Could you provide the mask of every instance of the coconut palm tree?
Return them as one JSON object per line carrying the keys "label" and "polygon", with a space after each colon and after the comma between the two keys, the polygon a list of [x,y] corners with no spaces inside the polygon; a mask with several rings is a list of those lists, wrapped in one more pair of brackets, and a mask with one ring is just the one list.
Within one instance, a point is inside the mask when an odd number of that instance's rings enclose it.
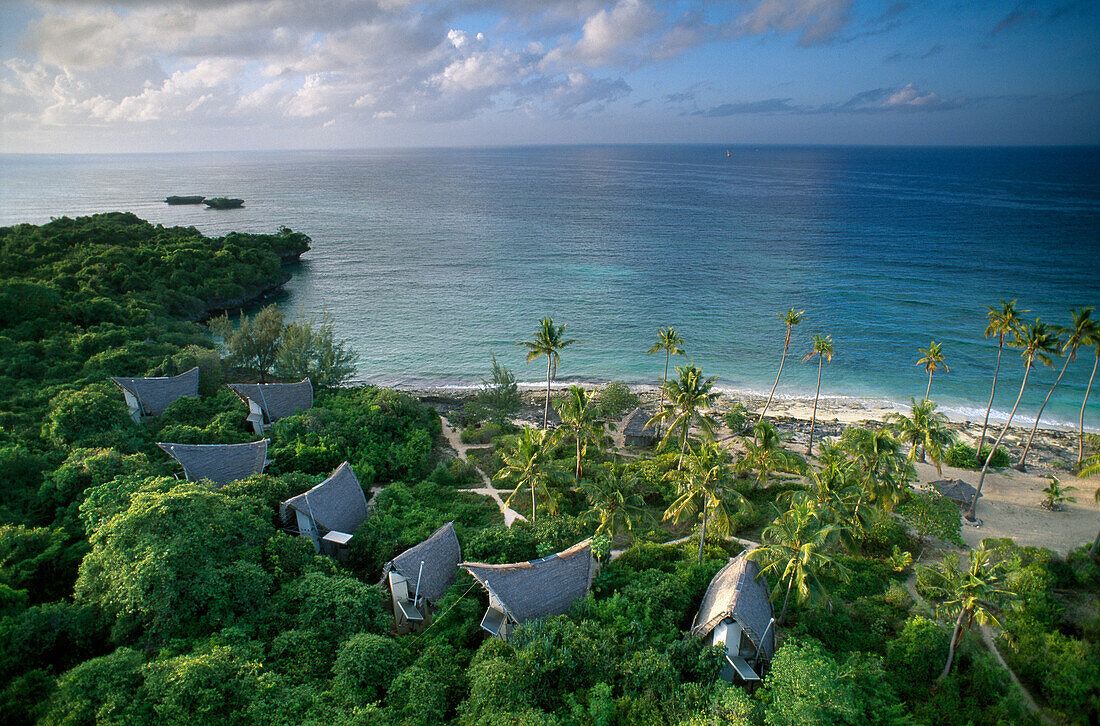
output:
{"label": "coconut palm tree", "polygon": [[551,467],[551,435],[545,430],[539,430],[525,427],[522,434],[515,442],[514,446],[501,452],[503,466],[493,477],[493,482],[515,487],[503,503],[506,507],[511,506],[514,499],[525,487],[531,492],[531,508],[532,523],[537,519],[537,506],[536,497],[542,497],[552,514],[556,512],[557,504],[548,486],[555,480]]}
{"label": "coconut palm tree", "polygon": [[637,525],[652,521],[653,517],[649,512],[641,495],[637,493],[638,482],[636,474],[616,467],[592,481],[587,481],[580,486],[588,499],[590,508],[585,517],[598,523],[595,535],[607,534],[613,543],[617,534],[624,529],[632,533]]}
{"label": "coconut palm tree", "polygon": [[778,317],[784,322],[786,329],[784,346],[778,373],[764,408],[760,414],[759,421],[763,421],[765,415],[769,407],[780,378],[783,369],[791,338],[793,327],[801,322],[804,318],[805,310],[796,312],[792,306],[786,313],[778,314]]}
{"label": "coconut palm tree", "polygon": [[753,438],[742,437],[741,441],[745,450],[738,460],[735,467],[738,472],[756,472],[756,484],[760,487],[766,486],[769,474],[776,471],[799,473],[805,471],[806,463],[800,456],[784,449],[782,445],[782,439],[774,426],[766,420],[760,420],[754,427]]}
{"label": "coconut palm tree", "polygon": [[704,378],[701,369],[691,364],[676,367],[677,378],[666,381],[664,388],[668,400],[658,412],[646,423],[649,426],[668,421],[669,427],[659,446],[666,447],[677,432],[680,440],[680,454],[677,469],[681,469],[691,426],[696,425],[705,435],[713,437],[717,423],[707,412],[719,398],[720,394],[712,391],[716,377]]}
{"label": "coconut palm tree", "polygon": [[952,667],[957,647],[965,633],[976,619],[980,625],[990,623],[999,627],[995,614],[999,604],[1013,597],[1012,593],[1003,587],[1004,564],[995,560],[984,544],[969,553],[969,565],[966,570],[959,569],[958,553],[949,553],[942,564],[922,568],[932,574],[928,588],[933,597],[942,598],[937,608],[939,615],[957,616],[949,645],[947,660],[937,682],[948,676]]}
{"label": "coconut palm tree", "polygon": [[852,457],[866,501],[881,503],[888,512],[903,499],[909,482],[916,477],[912,464],[901,451],[901,443],[884,428],[875,430],[854,427],[845,430],[841,438],[841,446]]}
{"label": "coconut palm tree", "polygon": [[[664,405],[665,384],[668,378],[667,373],[671,355],[684,355],[683,340],[676,330],[670,327],[657,329],[657,340],[647,353],[652,354],[662,351],[666,352],[666,361],[662,378],[660,408]],[[656,435],[660,435],[658,430]]]}
{"label": "coconut palm tree", "polygon": [[583,387],[576,385],[571,385],[565,398],[555,404],[562,422],[561,427],[555,432],[558,442],[571,437],[575,442],[576,449],[575,470],[575,483],[579,486],[582,474],[582,462],[589,443],[601,448],[604,441],[604,426],[596,417],[596,407]]}
{"label": "coconut palm tree", "polygon": [[1094,364],[1086,390],[1080,413],[1079,426],[1077,468],[1082,469],[1084,432],[1084,416],[1087,402],[1100,360],[1100,323],[1094,322],[1081,346],[1093,346],[1095,354]]}
{"label": "coconut palm tree", "polygon": [[732,472],[727,451],[711,438],[703,443],[698,450],[687,457],[685,469],[670,473],[679,483],[678,496],[664,513],[663,518],[678,525],[683,519],[698,515],[701,519],[700,539],[698,561],[702,562],[703,551],[708,523],[722,536],[728,535],[731,528],[731,508],[742,508],[751,513],[752,505],[732,487]]}
{"label": "coconut palm tree", "polygon": [[981,463],[981,452],[983,447],[990,414],[995,395],[1000,363],[1006,336],[1010,336],[1009,344],[1012,345],[1018,338],[1021,323],[1020,314],[1030,312],[1026,310],[1017,311],[1015,298],[1012,302],[1001,301],[1001,307],[987,306],[987,317],[989,323],[985,331],[986,339],[996,334],[998,341],[998,352],[991,393],[977,448],[977,462]]}
{"label": "coconut palm tree", "polygon": [[931,341],[928,349],[918,348],[918,351],[924,355],[917,361],[916,365],[923,365],[928,373],[928,383],[926,391],[925,400],[929,398],[931,382],[933,374],[942,366],[944,372],[948,373],[949,369],[945,362],[942,343]]}
{"label": "coconut palm tree", "polygon": [[819,362],[819,367],[811,425],[806,456],[812,455],[813,435],[816,419],[816,411],[819,397],[822,363],[827,360],[831,361],[834,354],[834,348],[830,336],[814,335],[813,340],[813,346],[810,352],[803,357],[803,362],[807,362],[817,355]]}
{"label": "coconut palm tree", "polygon": [[1016,468],[1022,471],[1026,471],[1025,460],[1036,432],[1044,409],[1054,391],[1059,384],[1070,362],[1075,362],[1078,350],[1082,345],[1087,345],[1097,327],[1097,323],[1091,317],[1093,307],[1086,307],[1071,311],[1072,321],[1072,326],[1058,328],[1058,332],[1066,336],[1061,342],[1061,354],[1066,358],[1063,366],[1040,408],[1022,454]]}
{"label": "coconut palm tree", "polygon": [[1036,361],[1052,368],[1051,355],[1056,354],[1058,341],[1054,332],[1037,318],[1034,324],[1023,323],[1017,335],[1016,346],[1023,348],[1021,355],[1025,362],[1025,369],[1018,396],[1009,416],[986,458],[981,471],[975,495],[965,516],[969,522],[975,520],[976,502],[980,495],[991,460],[1011,424],[1025,389],[1030,371]]}
{"label": "coconut palm tree", "polygon": [[911,396],[911,411],[910,416],[900,413],[891,414],[887,419],[892,430],[897,433],[901,441],[911,446],[908,458],[910,462],[915,460],[918,447],[921,453],[920,460],[924,464],[927,455],[931,457],[937,469],[937,474],[942,474],[941,463],[945,452],[955,440],[955,435],[947,426],[948,421],[946,416],[936,410],[937,404],[927,398],[918,403]]}
{"label": "coconut palm tree", "polygon": [[819,578],[824,574],[835,574],[847,582],[848,572],[826,553],[836,534],[834,526],[823,523],[810,501],[795,502],[788,511],[780,515],[762,532],[762,544],[748,553],[748,557],[760,563],[762,573],[770,576],[775,584],[772,594],[773,598],[785,591],[782,608],[776,625],[784,624],[792,592],[798,604],[813,599],[828,599],[828,591]]}
{"label": "coconut palm tree", "polygon": [[540,325],[532,339],[516,344],[527,348],[527,364],[541,356],[547,356],[546,400],[544,406],[544,420],[543,429],[547,428],[549,402],[550,398],[550,385],[552,377],[556,376],[556,371],[560,361],[559,351],[576,341],[572,339],[566,340],[562,338],[567,324],[555,326],[551,318],[547,317],[540,320]]}

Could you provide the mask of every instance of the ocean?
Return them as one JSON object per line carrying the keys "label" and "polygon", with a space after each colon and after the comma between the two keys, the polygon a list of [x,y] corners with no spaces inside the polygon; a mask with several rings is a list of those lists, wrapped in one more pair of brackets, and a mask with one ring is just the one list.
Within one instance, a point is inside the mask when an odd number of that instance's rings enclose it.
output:
{"label": "ocean", "polygon": [[[541,317],[549,315],[577,341],[562,352],[559,380],[657,382],[665,356],[646,354],[660,326],[674,326],[684,338],[687,357],[727,389],[768,393],[779,362],[785,330],[776,315],[792,307],[807,313],[796,329],[778,395],[813,396],[817,366],[800,362],[814,333],[831,335],[837,354],[823,369],[822,395],[903,402],[923,396],[928,377],[915,363],[931,339],[944,343],[948,372],[935,375],[931,397],[954,417],[981,420],[988,397],[997,345],[984,337],[986,306],[1013,299],[1049,323],[1068,324],[1070,307],[1100,304],[1100,148],[937,148],[676,146],[672,145],[71,156],[0,155],[0,224],[43,223],[54,217],[123,210],[164,225],[186,225],[215,236],[229,231],[272,232],[283,224],[314,239],[280,302],[290,317],[332,314],[337,332],[359,352],[361,379],[391,386],[467,386],[487,375],[492,353],[526,382],[543,380],[545,361],[527,364],[517,343],[531,337]],[[1072,363],[1043,416],[1045,422],[1075,425],[1094,356],[1090,349]],[[1015,400],[1023,367],[1017,352],[1006,350],[995,408],[1003,417]],[[220,211],[163,204],[166,194],[242,197],[244,208]],[[1036,412],[1063,361],[1033,373],[1021,409],[1025,417]],[[1100,391],[1093,392],[1085,419],[1089,429],[1100,429]]]}

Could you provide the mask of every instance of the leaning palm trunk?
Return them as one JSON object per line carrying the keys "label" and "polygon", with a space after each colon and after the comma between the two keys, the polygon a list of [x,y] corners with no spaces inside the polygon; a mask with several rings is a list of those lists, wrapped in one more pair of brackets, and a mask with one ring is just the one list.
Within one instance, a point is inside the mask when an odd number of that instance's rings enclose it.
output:
{"label": "leaning palm trunk", "polygon": [[953,662],[956,648],[961,637],[962,624],[965,618],[967,612],[964,607],[960,612],[953,630],[949,648],[947,660],[941,673],[937,678],[937,682],[941,681],[949,675]]}
{"label": "leaning palm trunk", "polygon": [[785,621],[785,615],[786,615],[793,586],[793,574],[790,580],[784,600],[779,619],[777,620],[776,625],[782,625]]}
{"label": "leaning palm trunk", "polygon": [[1036,433],[1043,411],[1052,394],[1059,384],[1071,359],[1067,356],[1066,360],[1059,374],[1047,395],[1036,416],[1035,423],[1027,441],[1023,452],[1016,468],[1021,471],[1026,471],[1025,461],[1034,437]]}
{"label": "leaning palm trunk", "polygon": [[974,521],[977,500],[981,493],[982,487],[992,458],[1011,424],[1023,394],[1031,366],[1031,360],[1029,359],[1025,367],[1025,372],[1017,399],[1009,417],[996,440],[992,446],[989,455],[987,456],[982,468],[976,492],[966,516],[967,521]]}
{"label": "leaning palm trunk", "polygon": [[1003,334],[999,341],[997,361],[994,374],[993,384],[989,401],[977,449],[976,457],[977,461],[981,462],[981,453],[984,442],[990,414],[995,395],[1000,362],[1003,349]]}
{"label": "leaning palm trunk", "polygon": [[[1085,410],[1092,384],[1096,374],[1098,364],[1100,364],[1100,345],[1098,345],[1094,362],[1094,366],[1087,386],[1085,395],[1080,414],[1079,425],[1079,435],[1077,465],[1078,470],[1081,468],[1083,459],[1084,419]],[[1096,552],[1096,545],[1094,543],[1093,552],[1094,556]]]}
{"label": "leaning palm trunk", "polygon": [[536,491],[533,482],[531,487],[532,503],[532,523],[536,523],[537,519]]}
{"label": "leaning palm trunk", "polygon": [[[659,412],[663,409],[665,392],[665,387],[667,384],[667,371],[670,359],[671,352],[666,349],[666,362],[662,379],[662,385],[660,391],[660,403],[658,409]],[[655,424],[655,434],[659,439],[660,435],[660,424],[659,422]]]}
{"label": "leaning palm trunk", "polygon": [[808,456],[812,454],[813,435],[816,419],[816,411],[818,403],[820,388],[821,373],[822,371],[823,359],[819,356],[819,370],[817,380],[817,388],[815,394],[815,399],[811,421],[811,427],[809,437],[809,444],[807,450],[807,454]]}
{"label": "leaning palm trunk", "polygon": [[702,522],[698,555],[698,563],[702,563],[706,533],[707,519],[705,502],[702,514]]}
{"label": "leaning palm trunk", "polygon": [[928,384],[927,384],[925,400],[929,400],[930,392],[930,388],[932,380],[932,371],[929,372]]}
{"label": "leaning palm trunk", "polygon": [[546,396],[544,406],[544,423],[543,428],[545,431],[548,427],[548,409],[550,394],[551,372],[551,357],[548,355],[547,381]]}
{"label": "leaning palm trunk", "polygon": [[772,400],[775,391],[781,376],[789,346],[791,334],[791,330],[789,326],[786,335],[784,348],[781,360],[781,364],[774,383],[765,406],[760,415],[758,422],[763,421]]}
{"label": "leaning palm trunk", "polygon": [[1090,549],[1089,554],[1090,558],[1096,558],[1097,556],[1098,550],[1100,550],[1100,530],[1098,533],[1091,548]]}

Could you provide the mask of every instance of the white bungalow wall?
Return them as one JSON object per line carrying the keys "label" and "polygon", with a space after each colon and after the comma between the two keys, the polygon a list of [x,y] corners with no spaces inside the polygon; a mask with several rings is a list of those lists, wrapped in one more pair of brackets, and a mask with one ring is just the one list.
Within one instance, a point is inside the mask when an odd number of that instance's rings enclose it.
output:
{"label": "white bungalow wall", "polygon": [[249,414],[247,420],[256,434],[264,434],[264,416],[263,411],[258,403],[249,398],[247,400],[249,407]]}
{"label": "white bungalow wall", "polygon": [[321,552],[320,538],[319,534],[313,524],[308,512],[303,512],[295,509],[296,520],[299,533],[302,536],[309,537],[314,544],[316,553]]}
{"label": "white bungalow wall", "polygon": [[133,393],[128,390],[123,389],[124,396],[128,409],[129,414],[136,423],[141,423],[142,416],[140,403]]}

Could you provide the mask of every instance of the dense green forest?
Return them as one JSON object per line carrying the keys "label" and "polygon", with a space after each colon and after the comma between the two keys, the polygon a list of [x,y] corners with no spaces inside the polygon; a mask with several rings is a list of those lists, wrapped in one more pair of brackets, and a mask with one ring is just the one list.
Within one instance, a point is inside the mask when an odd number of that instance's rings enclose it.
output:
{"label": "dense green forest", "polygon": [[[486,474],[519,494],[511,503],[530,519],[506,528],[492,499],[460,490],[478,485],[479,471],[446,451],[438,413],[403,393],[371,387],[339,388],[353,360],[325,322],[286,321],[270,307],[235,326],[214,324],[224,341],[198,321],[276,289],[311,240],[290,230],[209,238],[190,228],[162,228],[123,213],[0,228],[0,708],[8,724],[496,724],[605,726],[613,724],[1008,724],[1041,722],[970,624],[994,615],[1002,626],[999,648],[1049,718],[1066,723],[1095,723],[1100,713],[1100,567],[1081,549],[1065,560],[1048,551],[990,540],[975,554],[923,566],[912,563],[942,542],[958,542],[959,509],[949,502],[911,493],[905,448],[887,432],[853,429],[821,448],[816,469],[788,450],[766,421],[743,438],[740,458],[694,435],[706,407],[666,419],[667,448],[624,455],[607,446],[605,422],[631,406],[629,391],[614,385],[595,398],[571,390],[554,403],[563,424],[552,434],[512,426],[509,415],[519,406],[514,376],[496,362],[477,402],[456,418],[465,440],[484,443],[469,456]],[[588,595],[567,614],[524,625],[505,643],[478,628],[487,597],[461,570],[426,631],[397,636],[381,574],[384,563],[452,520],[466,560],[501,564],[541,557],[592,535],[603,564]],[[722,652],[686,635],[709,580],[743,546],[726,534],[759,541],[783,615],[776,655],[761,687],[752,693],[718,679]],[[278,379],[312,378],[317,393],[313,408],[278,421],[270,430],[267,472],[217,489],[178,478],[179,468],[154,442],[235,443],[258,439],[246,426],[247,406],[222,383],[257,380],[270,371]],[[346,459],[366,490],[378,490],[373,514],[355,534],[347,563],[316,556],[311,541],[279,531],[278,503],[317,484]],[[201,398],[180,398],[154,420],[135,424],[108,376],[174,375],[198,365]],[[793,541],[805,544],[801,580],[777,564]],[[705,382],[686,368],[674,391],[706,397]],[[524,458],[538,457],[538,481],[524,474]],[[750,423],[735,409],[726,421],[739,430]]]}

